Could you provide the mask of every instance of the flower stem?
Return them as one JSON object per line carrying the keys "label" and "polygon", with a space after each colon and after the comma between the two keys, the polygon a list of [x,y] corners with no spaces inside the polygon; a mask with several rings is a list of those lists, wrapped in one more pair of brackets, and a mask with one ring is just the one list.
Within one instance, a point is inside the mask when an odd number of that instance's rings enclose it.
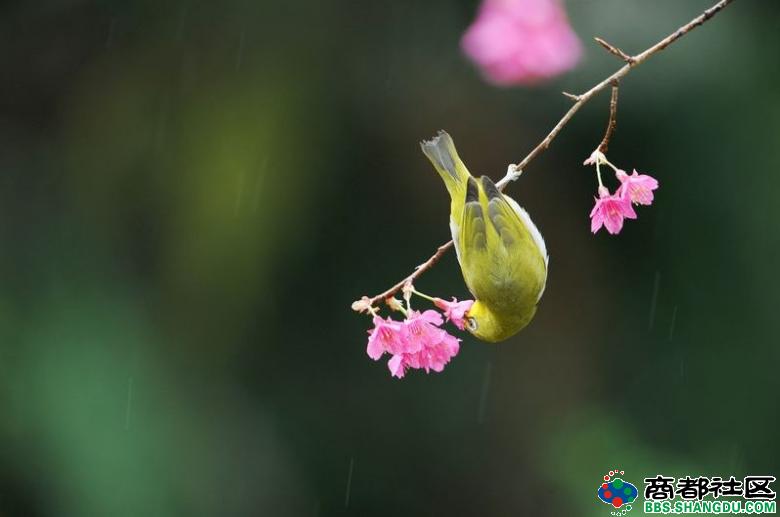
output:
{"label": "flower stem", "polygon": [[617,173],[620,169],[618,168],[610,162],[605,158],[604,160],[604,164],[605,163],[608,165]]}
{"label": "flower stem", "polygon": [[600,188],[604,188],[604,185],[602,179],[600,168],[600,164],[601,160],[597,158],[596,163],[596,167],[597,177],[598,183]]}
{"label": "flower stem", "polygon": [[435,303],[435,298],[420,292],[413,288],[411,291],[412,293],[433,303]]}

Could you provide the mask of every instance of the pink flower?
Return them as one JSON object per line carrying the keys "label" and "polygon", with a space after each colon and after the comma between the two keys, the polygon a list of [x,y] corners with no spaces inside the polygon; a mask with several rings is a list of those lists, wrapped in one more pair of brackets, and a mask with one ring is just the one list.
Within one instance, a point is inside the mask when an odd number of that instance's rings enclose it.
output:
{"label": "pink flower", "polygon": [[446,332],[438,327],[443,324],[442,316],[436,311],[432,310],[428,310],[422,313],[415,311],[411,311],[404,323],[408,338],[407,344],[404,351],[408,353],[415,353],[420,351],[426,346],[435,344],[440,342]]}
{"label": "pink flower", "polygon": [[451,302],[438,298],[434,298],[434,303],[438,308],[443,310],[446,319],[456,325],[460,330],[464,330],[466,314],[473,304],[474,300],[466,300],[459,302],[453,296],[453,301]]}
{"label": "pink flower", "polygon": [[436,345],[427,347],[420,355],[419,359],[422,368],[427,370],[431,369],[440,373],[449,362],[452,356],[456,356],[459,351],[459,339],[445,332],[440,342]]}
{"label": "pink flower", "polygon": [[401,322],[375,317],[374,322],[375,328],[370,331],[367,353],[372,359],[377,360],[386,352],[393,355],[387,364],[392,376],[402,378],[408,368],[440,372],[459,351],[459,340],[438,327],[445,322],[440,314],[432,309],[424,312],[411,311],[407,319]]}
{"label": "pink flower", "polygon": [[466,55],[479,66],[487,80],[497,85],[506,86],[521,84],[532,84],[558,75],[574,67],[581,56],[581,44],[570,26],[564,9],[559,0],[484,0],[475,20],[462,37],[461,46]]}
{"label": "pink flower", "polygon": [[625,174],[625,171],[617,170],[616,175],[621,184],[618,190],[617,194],[621,196],[627,196],[633,204],[651,205],[654,198],[653,190],[657,189],[659,185],[658,181],[651,176],[643,174],[639,174],[635,169],[632,175]]}
{"label": "pink flower", "polygon": [[594,207],[590,214],[591,220],[591,233],[595,233],[604,225],[610,234],[616,234],[620,232],[623,226],[623,218],[636,219],[636,214],[632,206],[629,198],[623,196],[619,191],[612,195],[609,192],[604,186],[599,187],[599,198],[597,199]]}
{"label": "pink flower", "polygon": [[406,328],[399,322],[394,321],[388,318],[387,320],[375,315],[373,320],[374,328],[369,331],[369,337],[367,347],[367,354],[371,359],[377,360],[386,352],[394,353],[403,349],[406,342]]}

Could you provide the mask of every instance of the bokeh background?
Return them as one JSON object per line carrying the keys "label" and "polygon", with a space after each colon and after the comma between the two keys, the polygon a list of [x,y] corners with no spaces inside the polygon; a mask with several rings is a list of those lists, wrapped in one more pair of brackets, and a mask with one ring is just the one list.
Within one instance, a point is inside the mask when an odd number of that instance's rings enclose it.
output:
{"label": "bokeh background", "polygon": [[[590,102],[508,191],[526,207],[546,238],[551,257],[549,282],[537,318],[527,330],[497,347],[464,336],[461,352],[441,375],[412,372],[400,382],[364,354],[369,318],[350,311],[351,301],[394,284],[448,238],[446,193],[417,143],[445,127],[473,172],[498,177],[543,137],[570,104],[559,91],[582,92],[620,65],[589,39],[596,34],[632,53],[643,49],[711,4],[703,0],[573,0],[566,3],[572,23],[586,46],[581,66],[557,80],[532,88],[498,89],[485,83],[459,51],[458,41],[478,6],[473,0],[191,2],[50,0],[4,3],[0,10],[0,344],[0,515],[61,516],[608,515],[594,495],[604,473],[617,466],[641,489],[644,476],[779,474],[778,362],[780,131],[779,3],[742,0],[626,77],[621,90],[618,129],[608,153],[612,162],[658,176],[657,202],[616,237],[588,232],[596,180],[581,163],[601,139],[607,115],[608,93]],[[467,296],[453,253],[417,283],[421,290],[443,296]]]}

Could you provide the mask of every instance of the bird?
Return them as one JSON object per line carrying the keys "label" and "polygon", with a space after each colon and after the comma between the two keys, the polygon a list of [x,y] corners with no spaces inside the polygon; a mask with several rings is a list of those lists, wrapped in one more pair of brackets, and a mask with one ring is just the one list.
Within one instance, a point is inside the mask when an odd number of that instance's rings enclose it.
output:
{"label": "bird", "polygon": [[457,154],[454,142],[450,135],[442,129],[434,138],[420,142],[422,150],[443,180],[451,198],[450,228],[458,260],[465,283],[475,300],[466,314],[465,328],[478,339],[492,343],[503,341],[516,334],[528,325],[535,315],[539,301],[545,289],[549,260],[544,239],[526,211],[512,198],[502,193],[488,176],[473,177]]}

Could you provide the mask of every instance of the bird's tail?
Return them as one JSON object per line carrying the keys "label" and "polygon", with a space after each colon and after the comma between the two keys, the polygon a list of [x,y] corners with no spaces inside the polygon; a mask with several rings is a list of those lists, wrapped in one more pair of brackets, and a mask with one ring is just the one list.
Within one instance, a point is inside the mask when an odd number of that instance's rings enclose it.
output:
{"label": "bird's tail", "polygon": [[449,134],[442,130],[432,139],[421,142],[421,147],[423,152],[428,158],[434,166],[442,178],[452,199],[457,200],[463,199],[470,174],[461,160],[458,155],[453,141]]}

